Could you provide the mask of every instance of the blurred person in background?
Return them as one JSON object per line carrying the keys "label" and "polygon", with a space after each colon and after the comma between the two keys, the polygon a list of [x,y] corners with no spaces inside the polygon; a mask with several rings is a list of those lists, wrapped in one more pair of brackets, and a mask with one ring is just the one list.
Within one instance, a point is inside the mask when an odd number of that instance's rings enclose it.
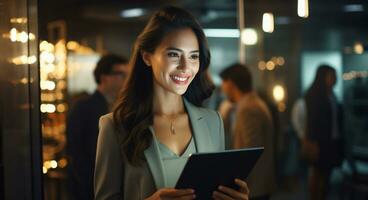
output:
{"label": "blurred person in background", "polygon": [[303,155],[307,160],[310,165],[309,184],[309,190],[310,194],[309,199],[314,200],[323,200],[327,198],[331,173],[334,167],[341,165],[344,150],[342,141],[343,137],[342,128],[343,122],[343,113],[342,106],[339,105],[334,93],[333,92],[333,88],[337,80],[335,69],[327,65],[321,65],[317,70],[316,76],[311,86],[308,90],[305,96],[306,112],[306,125],[305,136],[302,142],[302,151]]}
{"label": "blurred person in background", "polygon": [[306,126],[306,107],[304,98],[299,98],[294,104],[292,108],[291,115],[291,122],[294,129],[298,138],[298,139],[302,140],[305,136]]}
{"label": "blurred person in background", "polygon": [[68,178],[70,194],[73,199],[83,200],[87,200],[93,199],[93,178],[98,132],[98,121],[101,116],[110,112],[114,102],[122,85],[128,70],[127,63],[127,59],[113,54],[107,54],[99,60],[94,71],[94,76],[97,87],[95,92],[91,96],[78,100],[68,114],[67,123],[67,153],[70,159],[68,170]]}
{"label": "blurred person in background", "polygon": [[231,102],[236,104],[235,117],[232,132],[232,145],[233,149],[256,147],[264,146],[265,150],[247,179],[247,182],[251,191],[250,198],[252,200],[265,200],[270,199],[270,196],[274,189],[275,185],[275,178],[274,137],[274,127],[271,113],[265,102],[261,99],[253,88],[252,77],[250,72],[246,66],[241,64],[233,64],[221,72],[220,76],[223,80],[222,85],[222,90]]}
{"label": "blurred person in background", "polygon": [[232,127],[234,123],[235,119],[235,115],[236,105],[229,100],[228,99],[224,99],[220,104],[218,108],[218,111],[221,116],[223,120],[224,125],[225,137],[225,148],[226,150],[230,150],[233,149],[232,141],[233,135]]}

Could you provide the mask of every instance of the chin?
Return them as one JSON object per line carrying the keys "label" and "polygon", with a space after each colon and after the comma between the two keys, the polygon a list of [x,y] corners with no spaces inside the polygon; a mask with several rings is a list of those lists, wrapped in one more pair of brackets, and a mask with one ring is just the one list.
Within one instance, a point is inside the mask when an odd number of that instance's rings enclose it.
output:
{"label": "chin", "polygon": [[190,84],[190,82],[186,85],[181,85],[179,86],[175,84],[169,86],[170,90],[174,93],[179,95],[183,95],[187,90]]}
{"label": "chin", "polygon": [[184,95],[184,94],[187,90],[187,88],[183,89],[173,89],[172,92],[179,95]]}

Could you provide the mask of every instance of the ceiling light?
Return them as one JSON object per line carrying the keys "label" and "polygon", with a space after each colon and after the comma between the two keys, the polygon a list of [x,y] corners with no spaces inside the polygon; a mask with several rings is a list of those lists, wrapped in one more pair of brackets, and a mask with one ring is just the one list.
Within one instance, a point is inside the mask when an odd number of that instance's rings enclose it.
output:
{"label": "ceiling light", "polygon": [[143,9],[139,8],[135,8],[133,9],[128,9],[121,11],[120,16],[124,18],[129,18],[142,16],[143,15],[145,11]]}
{"label": "ceiling light", "polygon": [[204,34],[205,32],[206,37],[221,38],[239,38],[240,34],[238,29],[204,29]]}
{"label": "ceiling light", "polygon": [[262,27],[263,31],[268,33],[272,33],[274,30],[274,15],[271,13],[265,13],[263,14]]}
{"label": "ceiling light", "polygon": [[257,33],[255,29],[250,28],[246,28],[242,31],[241,36],[241,41],[246,45],[255,45],[257,43],[258,39]]}
{"label": "ceiling light", "polygon": [[297,12],[299,17],[306,18],[309,16],[309,1],[307,0],[298,0],[298,8]]}
{"label": "ceiling light", "polygon": [[360,12],[364,11],[364,6],[360,4],[348,4],[350,5],[345,5],[343,8],[344,11],[347,12]]}

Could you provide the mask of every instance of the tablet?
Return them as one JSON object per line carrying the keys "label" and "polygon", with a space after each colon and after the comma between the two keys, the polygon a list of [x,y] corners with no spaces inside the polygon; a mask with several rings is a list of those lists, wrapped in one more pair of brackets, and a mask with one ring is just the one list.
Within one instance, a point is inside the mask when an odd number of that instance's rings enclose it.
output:
{"label": "tablet", "polygon": [[217,190],[217,186],[221,185],[233,188],[237,190],[239,187],[235,184],[234,179],[237,178],[245,180],[258,160],[264,149],[264,147],[240,149],[213,153],[204,153],[192,154],[189,158],[179,178],[175,188],[180,189],[185,189],[190,188],[195,190],[196,199],[212,199],[212,193]]}

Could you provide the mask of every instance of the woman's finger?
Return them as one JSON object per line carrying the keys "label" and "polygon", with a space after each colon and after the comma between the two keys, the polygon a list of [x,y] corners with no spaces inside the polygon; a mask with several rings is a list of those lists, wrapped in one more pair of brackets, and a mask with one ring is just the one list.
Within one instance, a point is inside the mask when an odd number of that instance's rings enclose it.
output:
{"label": "woman's finger", "polygon": [[183,196],[178,198],[174,198],[177,200],[190,200],[195,199],[196,196],[194,195],[189,195],[187,196]]}
{"label": "woman's finger", "polygon": [[248,195],[250,192],[248,186],[246,182],[240,179],[235,179],[235,183],[240,187],[240,190],[239,191]]}
{"label": "woman's finger", "polygon": [[234,199],[247,199],[248,197],[248,195],[243,192],[243,193],[228,187],[223,186],[219,186],[218,190],[219,189],[222,192],[226,194]]}
{"label": "woman's finger", "polygon": [[223,193],[216,191],[213,192],[213,197],[214,199],[225,200],[234,200],[234,199],[227,195]]}
{"label": "woman's finger", "polygon": [[168,188],[170,189],[163,189],[160,196],[163,197],[176,197],[189,196],[194,195],[194,190],[192,189],[174,189]]}

